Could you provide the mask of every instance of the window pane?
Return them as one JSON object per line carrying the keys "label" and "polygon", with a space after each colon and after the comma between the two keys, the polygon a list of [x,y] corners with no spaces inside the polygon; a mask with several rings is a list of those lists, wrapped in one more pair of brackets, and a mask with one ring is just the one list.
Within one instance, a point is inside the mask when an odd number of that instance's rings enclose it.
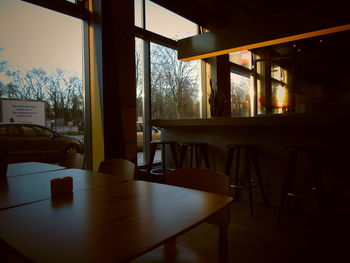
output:
{"label": "window pane", "polygon": [[243,66],[251,70],[252,66],[251,52],[247,50],[244,51],[241,51],[229,54],[229,58],[230,62]]}
{"label": "window pane", "polygon": [[266,112],[266,94],[264,81],[257,79],[257,114],[265,114]]}
{"label": "window pane", "polygon": [[166,9],[148,0],[146,0],[146,29],[169,38],[177,40],[188,37],[198,34],[198,26],[194,23]]}
{"label": "window pane", "polygon": [[[84,141],[84,93],[82,77],[83,73],[83,24],[82,20],[69,16],[19,0],[0,0],[0,76],[1,98],[16,99],[17,103],[32,101],[45,101],[47,105],[43,114],[47,122],[37,123],[52,128],[56,131],[74,136]],[[28,114],[25,120],[21,119],[16,115],[12,116],[14,120],[31,122],[33,114]]]}
{"label": "window pane", "polygon": [[144,101],[143,92],[144,89],[143,84],[144,57],[143,48],[143,40],[135,37],[135,54],[136,76],[136,102],[137,106],[136,110],[137,114],[136,118],[137,136],[137,146],[138,164],[142,164],[145,163],[143,150],[144,148],[143,124],[144,122],[143,105]]}
{"label": "window pane", "polygon": [[286,87],[287,86],[282,86],[281,84],[272,82],[272,99],[273,113],[282,113],[285,111],[286,111],[288,103],[288,93]]}
{"label": "window pane", "polygon": [[200,118],[200,78],[199,61],[186,62],[182,62],[177,59],[177,51],[157,44],[151,43],[151,97],[152,119],[179,119]]}
{"label": "window pane", "polygon": [[134,5],[134,10],[135,16],[134,14],[135,20],[135,26],[137,26],[143,28],[143,15],[142,4],[143,0],[135,0]]}
{"label": "window pane", "polygon": [[251,116],[253,111],[252,107],[253,105],[252,101],[253,97],[253,86],[252,79],[235,73],[230,73],[231,81],[231,116]]}
{"label": "window pane", "polygon": [[31,136],[29,137],[37,136],[39,135],[38,131],[31,127],[25,126],[21,126],[22,134],[24,136]]}
{"label": "window pane", "polygon": [[275,63],[271,63],[271,77],[275,79],[280,81],[285,82],[287,81],[287,77],[286,70],[285,70]]}

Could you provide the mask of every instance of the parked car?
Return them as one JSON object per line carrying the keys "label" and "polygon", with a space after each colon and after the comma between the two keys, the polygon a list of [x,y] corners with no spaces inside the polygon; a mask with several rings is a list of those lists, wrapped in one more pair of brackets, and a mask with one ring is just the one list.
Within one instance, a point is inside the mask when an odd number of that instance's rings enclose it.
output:
{"label": "parked car", "polygon": [[[143,136],[143,123],[137,123],[137,151],[143,151],[143,143],[144,145]],[[156,127],[152,127],[152,140],[160,140],[161,138],[161,132]]]}
{"label": "parked car", "polygon": [[39,161],[46,162],[59,162],[61,159],[63,154],[67,152],[83,152],[83,144],[79,139],[58,133],[48,128],[34,124],[15,122],[5,123],[0,121],[0,152],[5,153],[9,162]]}

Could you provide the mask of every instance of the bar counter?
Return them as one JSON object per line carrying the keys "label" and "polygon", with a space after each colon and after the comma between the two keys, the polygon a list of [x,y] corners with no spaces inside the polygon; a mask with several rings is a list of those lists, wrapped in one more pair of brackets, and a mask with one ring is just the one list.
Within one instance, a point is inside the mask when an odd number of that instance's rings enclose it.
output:
{"label": "bar counter", "polygon": [[[188,141],[199,141],[208,143],[209,157],[212,169],[224,172],[227,158],[227,145],[235,143],[249,143],[259,145],[259,158],[265,186],[265,190],[272,205],[278,205],[282,190],[283,179],[285,174],[288,154],[285,147],[290,145],[305,146],[315,146],[323,148],[322,154],[324,158],[320,162],[322,169],[328,177],[332,177],[331,186],[350,182],[344,182],[340,175],[349,170],[348,164],[350,148],[350,113],[323,112],[321,113],[269,115],[250,117],[216,118],[176,120],[153,120],[151,125],[161,127],[161,135],[163,140],[171,140],[179,142]],[[301,160],[300,173],[309,173],[309,166],[302,163],[307,161]],[[171,155],[167,153],[166,157],[167,163],[171,166]],[[256,201],[261,202],[258,192]]]}

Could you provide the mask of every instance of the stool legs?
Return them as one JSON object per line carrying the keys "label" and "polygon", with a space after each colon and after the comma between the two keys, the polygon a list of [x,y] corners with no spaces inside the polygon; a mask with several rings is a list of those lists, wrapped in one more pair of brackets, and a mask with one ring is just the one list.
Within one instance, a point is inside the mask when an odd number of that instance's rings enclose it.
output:
{"label": "stool legs", "polygon": [[[299,157],[299,152],[303,152],[302,150],[294,149],[290,149],[287,164],[287,169],[284,181],[282,193],[279,210],[278,217],[278,222],[280,222],[283,215],[285,209],[288,205],[290,198],[288,197],[296,196],[294,186],[294,182],[296,178],[297,172],[297,165]],[[314,150],[306,151],[307,154],[309,154],[310,166],[312,170],[311,177],[311,189],[316,191],[318,207],[320,213],[323,213],[324,197],[322,182],[322,173],[319,167],[320,163],[319,162],[320,158],[317,156],[317,152]]]}
{"label": "stool legs", "polygon": [[278,217],[278,221],[280,221],[286,204],[286,198],[288,197],[288,193],[291,192],[293,180],[293,177],[296,172],[297,158],[297,153],[295,150],[291,150],[289,154],[287,165],[287,170],[284,182],[282,193],[279,210]]}
{"label": "stool legs", "polygon": [[202,148],[201,151],[202,152],[205,165],[206,168],[209,169],[210,169],[210,165],[208,153],[207,149],[207,145],[201,145],[200,147]]}
{"label": "stool legs", "polygon": [[205,144],[201,145],[190,145],[183,144],[182,146],[181,144],[180,156],[179,167],[181,168],[183,167],[188,147],[189,145],[190,156],[190,161],[189,166],[193,168],[193,164],[195,161],[195,165],[197,168],[200,167],[200,161],[199,156],[201,153],[206,168],[210,170],[210,166],[209,159],[207,149]]}
{"label": "stool legs", "polygon": [[181,145],[180,156],[179,167],[182,168],[184,163],[185,155],[186,155],[187,145]]}
{"label": "stool legs", "polygon": [[152,168],[155,155],[157,147],[157,144],[151,144],[150,147],[150,157],[149,159],[147,172],[150,173],[150,172]]}
{"label": "stool legs", "polygon": [[256,172],[256,176],[257,176],[258,183],[262,196],[263,201],[266,206],[268,206],[268,201],[266,197],[265,191],[263,186],[263,182],[261,174],[261,171],[258,158],[256,151],[256,149],[253,149],[251,153],[251,160],[253,161]]}
{"label": "stool legs", "polygon": [[177,156],[175,143],[171,143],[170,145],[170,149],[173,157],[175,168],[178,168],[179,166],[179,164]]}
{"label": "stool legs", "polygon": [[235,171],[234,186],[236,187],[235,191],[234,192],[234,199],[235,201],[239,201],[240,197],[240,189],[237,188],[240,184],[239,179],[240,156],[240,151],[238,148],[236,151],[236,162]]}
{"label": "stool legs", "polygon": [[179,164],[176,152],[176,147],[175,142],[158,142],[160,143],[155,142],[150,144],[150,158],[148,164],[147,172],[150,173],[152,169],[154,160],[155,154],[157,150],[158,145],[161,145],[161,157],[162,167],[162,171],[164,171],[166,170],[165,159],[165,147],[167,143],[170,147],[170,148],[174,162],[175,168],[179,168]]}
{"label": "stool legs", "polygon": [[253,180],[252,179],[252,173],[251,166],[253,166],[256,174],[256,178],[258,182],[264,204],[268,206],[268,204],[263,186],[263,184],[260,167],[258,160],[257,153],[255,148],[247,147],[245,148],[239,147],[235,148],[229,148],[228,156],[225,171],[228,176],[230,175],[231,166],[235,158],[235,165],[234,178],[231,183],[231,187],[235,188],[234,195],[234,200],[239,201],[241,189],[244,187],[240,181],[240,162],[241,150],[245,149],[246,168],[247,180],[247,184],[245,185],[248,189],[250,208],[251,216],[254,217],[253,200],[253,195],[252,188],[256,186],[252,184]]}
{"label": "stool legs", "polygon": [[250,206],[251,216],[254,217],[253,202],[252,186],[251,169],[251,156],[250,151],[247,151],[246,149],[246,155],[247,177],[248,188],[249,198]]}

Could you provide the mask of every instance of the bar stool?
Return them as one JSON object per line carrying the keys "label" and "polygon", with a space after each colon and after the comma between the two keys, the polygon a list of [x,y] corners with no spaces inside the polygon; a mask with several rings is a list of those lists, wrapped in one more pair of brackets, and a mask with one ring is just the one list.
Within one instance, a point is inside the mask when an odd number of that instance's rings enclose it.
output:
{"label": "bar stool", "polygon": [[[176,152],[176,142],[172,141],[167,141],[155,140],[150,142],[150,157],[148,165],[147,172],[149,174],[154,174],[158,175],[162,177],[168,172],[174,170],[174,169],[167,168],[165,164],[165,145],[169,145],[172,155],[175,166],[175,168],[178,168],[178,160]],[[156,151],[159,145],[161,146],[161,162],[162,166],[159,170],[159,168],[155,169],[152,169],[153,165],[153,163]]]}
{"label": "bar stool", "polygon": [[183,166],[187,151],[187,150],[189,146],[190,152],[190,167],[192,167],[193,159],[195,159],[196,163],[196,168],[200,167],[200,154],[203,158],[206,169],[210,169],[210,165],[209,160],[207,148],[207,143],[201,142],[181,142],[180,145],[180,156],[179,167],[182,168]]}
{"label": "bar stool", "polygon": [[[253,199],[252,188],[259,187],[262,197],[262,199],[265,205],[268,205],[264,190],[258,158],[257,152],[259,147],[255,145],[245,144],[231,144],[227,145],[228,149],[228,156],[226,164],[226,175],[230,177],[231,181],[230,185],[231,189],[235,189],[234,196],[234,200],[238,201],[240,196],[240,190],[244,188],[248,188],[249,196],[250,208],[251,216],[254,217],[253,204]],[[240,177],[240,159],[241,151],[244,151],[245,155],[245,159],[247,170],[247,182],[242,184],[242,177]],[[234,160],[234,156],[236,152],[236,164],[234,173],[234,177],[230,176],[231,167]],[[257,184],[252,184],[254,183],[251,171],[251,162],[254,167],[257,180]]]}
{"label": "bar stool", "polygon": [[286,149],[288,151],[287,170],[285,174],[284,182],[280,204],[278,216],[279,223],[281,219],[286,206],[288,206],[290,198],[296,197],[300,197],[304,198],[306,196],[303,194],[297,193],[298,191],[297,187],[302,187],[300,182],[298,186],[296,183],[298,174],[297,171],[298,164],[301,154],[305,155],[310,160],[309,165],[311,169],[311,183],[307,185],[311,191],[315,191],[318,201],[319,209],[321,212],[324,203],[323,199],[324,195],[323,196],[322,178],[323,176],[320,167],[320,162],[321,160],[319,155],[321,150],[319,147],[309,146],[287,146]]}

